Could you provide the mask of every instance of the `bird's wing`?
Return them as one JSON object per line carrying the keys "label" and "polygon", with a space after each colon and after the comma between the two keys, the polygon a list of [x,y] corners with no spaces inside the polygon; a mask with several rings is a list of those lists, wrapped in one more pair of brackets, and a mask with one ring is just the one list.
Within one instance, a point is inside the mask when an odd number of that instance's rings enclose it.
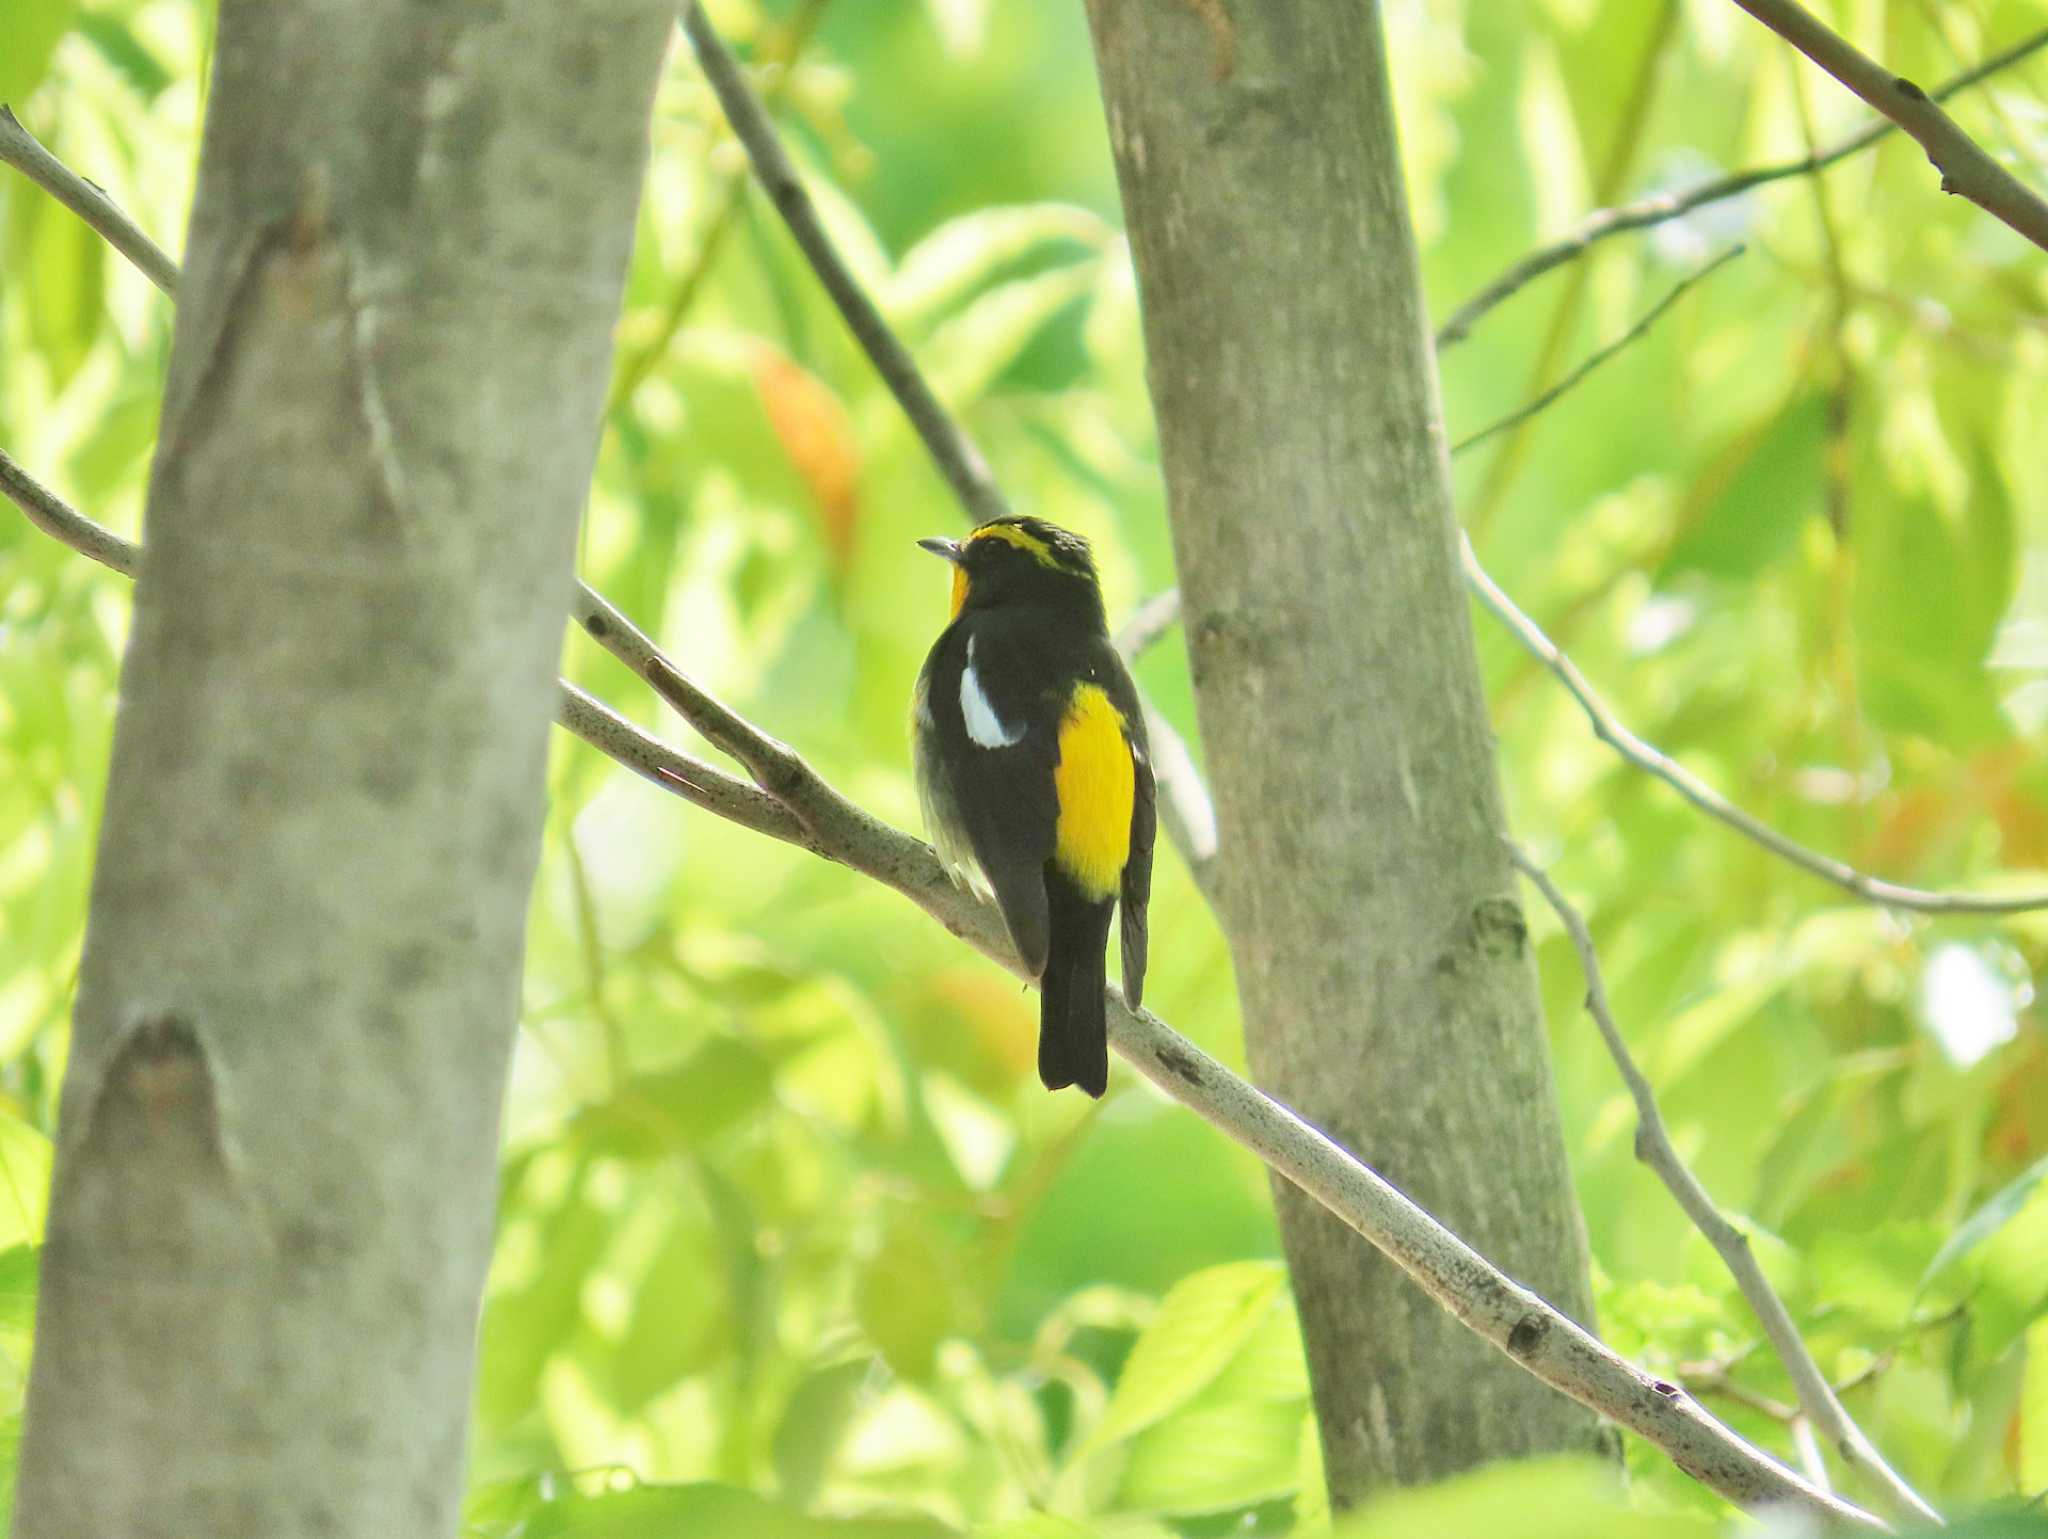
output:
{"label": "bird's wing", "polygon": [[1154,774],[1144,740],[1142,719],[1137,718],[1137,736],[1130,740],[1136,772],[1128,858],[1122,876],[1120,893],[1122,972],[1123,989],[1128,1003],[1134,1010],[1141,1004],[1148,949],[1148,909],[1156,829],[1156,790]]}
{"label": "bird's wing", "polygon": [[948,808],[996,899],[1021,958],[1033,974],[1043,973],[1050,945],[1050,923],[1043,870],[1054,844],[1057,810],[1053,770],[1058,755],[1057,716],[1045,691],[1046,664],[1004,627],[968,619],[949,627],[928,663],[923,709],[929,712],[933,747],[926,756],[928,775]]}

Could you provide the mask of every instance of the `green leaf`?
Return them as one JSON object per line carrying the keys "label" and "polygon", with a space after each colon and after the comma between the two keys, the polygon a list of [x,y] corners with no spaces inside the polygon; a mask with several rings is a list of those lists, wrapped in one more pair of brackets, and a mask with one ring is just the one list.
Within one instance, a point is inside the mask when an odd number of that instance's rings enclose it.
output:
{"label": "green leaf", "polygon": [[611,1099],[589,1107],[574,1120],[574,1131],[592,1152],[614,1154],[637,1160],[659,1159],[680,1151],[700,1151],[724,1133],[753,1117],[773,1099],[773,1064],[751,1047],[732,1038],[715,1037],[680,1066],[634,1077]]}
{"label": "green leaf", "polygon": [[173,82],[173,76],[122,20],[102,12],[88,12],[78,18],[77,29],[146,102],[152,101]]}
{"label": "green leaf", "polygon": [[978,401],[1057,315],[1091,291],[1094,279],[1094,264],[1083,262],[1037,276],[998,285],[976,299],[935,332],[926,350],[926,367],[935,390],[949,406],[958,411]]}
{"label": "green leaf", "polygon": [[1760,436],[1747,432],[1698,480],[1708,499],[1703,507],[1681,515],[1686,524],[1659,571],[1659,584],[1680,573],[1695,572],[1738,583],[1752,579],[1789,550],[1805,517],[1817,510],[1828,412],[1826,395],[1817,391],[1800,396],[1768,422]]}
{"label": "green leaf", "polygon": [[1317,1418],[1311,1410],[1304,1414],[1300,1433],[1294,1517],[1297,1530],[1307,1532],[1327,1529],[1331,1520],[1330,1498]]}
{"label": "green leaf", "polygon": [[888,289],[888,308],[899,325],[910,327],[961,300],[1004,268],[1055,242],[1068,242],[1099,249],[1109,238],[1110,230],[1099,215],[1073,204],[1048,203],[981,209],[945,222],[906,253]]}
{"label": "green leaf", "polygon": [[1311,1391],[1298,1317],[1284,1291],[1257,1319],[1257,1323],[1233,1358],[1199,1395],[1202,1403],[1306,1401]]}
{"label": "green leaf", "polygon": [[813,1518],[793,1508],[731,1486],[703,1483],[673,1486],[647,1486],[589,1496],[579,1494],[547,1505],[535,1514],[521,1539],[920,1539],[945,1539],[957,1533],[934,1520],[920,1517],[840,1519]]}
{"label": "green leaf", "polygon": [[36,299],[28,310],[29,332],[34,346],[42,353],[59,388],[73,376],[96,336],[102,317],[106,243],[86,223],[52,200],[38,198],[20,211],[28,241],[26,280]]}
{"label": "green leaf", "polygon": [[1938,1250],[1921,1276],[1919,1290],[1923,1295],[1929,1285],[1949,1267],[1981,1245],[2018,1215],[2048,1174],[2048,1156],[2043,1156],[2000,1190],[1974,1212]]}
{"label": "green leaf", "polygon": [[1336,1539],[1408,1539],[1419,1534],[1434,1539],[1658,1539],[1719,1539],[1723,1526],[1711,1518],[1670,1511],[1630,1511],[1616,1470],[1583,1458],[1555,1458],[1496,1464],[1437,1485],[1379,1497],[1340,1521],[1332,1531]]}
{"label": "green leaf", "polygon": [[44,78],[56,46],[74,22],[78,9],[77,0],[8,0],[4,47],[0,47],[0,104],[19,107]]}
{"label": "green leaf", "polygon": [[30,1330],[33,1326],[39,1267],[39,1249],[22,1243],[0,1253],[0,1329]]}
{"label": "green leaf", "polygon": [[2022,1491],[2048,1490],[2048,1317],[2034,1322],[2026,1332],[2026,1362],[2017,1417],[2019,1474],[2018,1485]]}
{"label": "green leaf", "polygon": [[802,1506],[814,1499],[859,1403],[859,1392],[875,1371],[872,1359],[862,1358],[826,1366],[807,1375],[794,1391],[774,1436],[773,1454],[779,1489],[784,1498]]}
{"label": "green leaf", "polygon": [[52,1146],[48,1137],[16,1116],[0,1115],[0,1247],[41,1244],[46,1215],[52,1162]]}
{"label": "green leaf", "polygon": [[944,1256],[920,1223],[904,1219],[891,1225],[878,1252],[861,1267],[854,1283],[854,1308],[862,1328],[897,1373],[914,1382],[927,1382],[933,1373],[938,1345],[954,1330],[953,1290],[955,1283]]}
{"label": "green leaf", "polygon": [[978,1526],[972,1530],[972,1539],[1098,1539],[1098,1531],[1068,1518],[1048,1513],[1039,1513],[1023,1518]]}
{"label": "green leaf", "polygon": [[1177,1513],[1213,1512],[1292,1495],[1300,1472],[1301,1408],[1294,1404],[1242,1402],[1188,1409],[1148,1428],[1132,1441],[1118,1492],[1118,1503],[1138,1510]]}
{"label": "green leaf", "polygon": [[1999,468],[1980,453],[1962,506],[1951,511],[1932,495],[1878,494],[1860,502],[1853,536],[1857,562],[1852,618],[1860,690],[1872,718],[1887,729],[1937,736],[1951,749],[1964,748],[2007,733],[1986,659],[2014,592],[2017,569],[2012,511]]}
{"label": "green leaf", "polygon": [[1156,1320],[1141,1336],[1127,1359],[1106,1412],[1087,1442],[1091,1451],[1144,1430],[1192,1400],[1217,1378],[1285,1293],[1286,1273],[1276,1262],[1252,1261],[1217,1266],[1189,1276],[1167,1292]]}

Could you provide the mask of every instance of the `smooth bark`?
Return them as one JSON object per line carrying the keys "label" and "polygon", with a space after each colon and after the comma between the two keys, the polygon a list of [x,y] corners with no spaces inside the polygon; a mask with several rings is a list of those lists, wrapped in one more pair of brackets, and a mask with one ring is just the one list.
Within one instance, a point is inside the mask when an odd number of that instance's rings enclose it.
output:
{"label": "smooth bark", "polygon": [[[1395,141],[1377,7],[1351,0],[1220,6],[1177,0],[1089,0],[1102,89],[1136,264],[1196,695],[1219,823],[1218,905],[1236,962],[1251,1066],[1262,1084],[1362,1157],[1481,1252],[1577,1320],[1591,1323],[1586,1251],[1564,1154],[1523,918],[1501,838],[1504,820],[1456,546],[1434,367]],[[1427,1481],[1490,1459],[1601,1443],[1595,1419],[1468,1334],[1370,1248],[1289,1185],[1275,1183],[1283,1234],[1302,1315],[1331,1488],[1342,1503],[1383,1484]]]}
{"label": "smooth bark", "polygon": [[458,1518],[477,1304],[489,1255],[500,1096],[517,1008],[524,921],[542,821],[544,749],[577,514],[587,485],[646,149],[646,122],[673,12],[655,0],[433,4],[423,0],[227,0],[221,11],[213,84],[128,651],[64,1097],[14,1532],[20,1539],[452,1535]]}

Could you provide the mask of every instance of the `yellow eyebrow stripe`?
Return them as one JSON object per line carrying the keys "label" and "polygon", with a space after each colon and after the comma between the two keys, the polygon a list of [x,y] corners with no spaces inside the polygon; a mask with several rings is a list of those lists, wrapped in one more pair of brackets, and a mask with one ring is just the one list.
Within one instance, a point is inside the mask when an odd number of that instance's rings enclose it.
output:
{"label": "yellow eyebrow stripe", "polygon": [[970,542],[993,539],[1007,543],[1025,551],[1046,566],[1055,567],[1059,565],[1050,547],[1043,541],[1014,525],[1006,524],[994,524],[977,529],[968,537]]}
{"label": "yellow eyebrow stripe", "polygon": [[1125,737],[1125,719],[1101,688],[1084,682],[1076,687],[1058,731],[1060,756],[1055,771],[1058,810],[1054,861],[1091,899],[1099,901],[1115,895],[1127,859],[1136,779],[1132,755]]}

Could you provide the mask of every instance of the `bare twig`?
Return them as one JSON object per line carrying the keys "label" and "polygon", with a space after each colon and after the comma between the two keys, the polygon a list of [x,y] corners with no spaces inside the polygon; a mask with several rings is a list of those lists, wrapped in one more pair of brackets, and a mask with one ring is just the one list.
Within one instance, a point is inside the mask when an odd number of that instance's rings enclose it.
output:
{"label": "bare twig", "polygon": [[[614,761],[711,812],[748,829],[809,848],[801,822],[780,800],[652,737],[574,685],[563,680],[557,719],[565,728]],[[40,529],[60,543],[127,577],[138,575],[142,549],[75,509],[26,472],[6,451],[0,449],[0,490]]]}
{"label": "bare twig", "polygon": [[1832,1490],[1826,1463],[1811,1419],[1803,1414],[1795,1414],[1787,1426],[1802,1471],[1815,1486],[1823,1490]]}
{"label": "bare twig", "polygon": [[73,174],[24,128],[7,105],[0,104],[0,161],[13,166],[60,201],[129,258],[148,278],[167,294],[175,291],[177,264],[115,206],[101,188]]}
{"label": "bare twig", "polygon": [[1114,645],[1127,664],[1132,664],[1178,622],[1180,617],[1180,597],[1176,587],[1154,594],[1131,611],[1114,637]]}
{"label": "bare twig", "polygon": [[[1141,694],[1159,799],[1159,810],[1171,842],[1180,850],[1194,880],[1213,910],[1217,910],[1218,834],[1213,804],[1187,743],[1174,725]],[[1180,601],[1177,588],[1168,589],[1143,602],[1128,616],[1114,638],[1115,648],[1130,666],[1180,619]]]}
{"label": "bare twig", "polygon": [[1789,43],[1920,144],[1932,164],[1941,172],[1941,190],[1966,198],[2042,248],[2048,250],[2048,201],[2016,178],[1970,138],[1925,90],[1866,56],[1794,0],[1735,0],[1736,4]]}
{"label": "bare twig", "polygon": [[708,80],[763,187],[853,334],[902,406],[940,472],[977,524],[1010,511],[979,449],[941,405],[904,348],[835,250],[768,116],[696,0],[682,6],[682,24]]}
{"label": "bare twig", "polygon": [[[1787,1505],[1825,1519],[1882,1529],[1875,1516],[1819,1489],[1733,1433],[1678,1387],[1652,1378],[1500,1271],[1352,1155],[1187,1040],[1149,1010],[1130,1011],[1115,988],[1107,991],[1109,1034],[1115,1046],[1144,1076],[1316,1199],[1381,1250],[1454,1317],[1556,1389],[1642,1435],[1707,1487],[1747,1509]],[[929,847],[879,821],[838,794],[796,754],[691,684],[635,627],[585,589],[578,617],[661,692],[699,731],[744,762],[765,784],[760,792],[663,747],[570,687],[563,716],[600,749],[694,802],[874,878],[902,894],[992,959],[1025,977],[997,910],[954,885]],[[38,527],[76,531],[94,525],[17,469],[3,489],[35,488]],[[765,815],[764,802],[778,802],[789,795],[784,821]]]}
{"label": "bare twig", "polygon": [[1730,1371],[1731,1364],[1723,1361],[1680,1362],[1676,1372],[1691,1392],[1702,1397],[1716,1396],[1728,1399],[1788,1427],[1800,1414],[1798,1407],[1751,1389],[1735,1380]]}
{"label": "bare twig", "polygon": [[[1797,160],[1733,173],[1681,193],[1660,194],[1591,214],[1569,235],[1527,254],[1453,312],[1435,334],[1439,350],[1463,341],[1483,315],[1541,275],[1578,256],[1598,242],[1615,235],[1660,224],[1775,181],[1820,172],[1878,142],[1897,128],[1890,119],[1880,117],[1825,151]],[[2048,28],[2043,28],[1929,91],[1930,99],[1941,103],[2048,46]]]}
{"label": "bare twig", "polygon": [[1450,452],[1454,457],[1538,414],[1580,384],[1598,368],[1646,334],[1653,325],[1684,293],[1739,255],[1746,249],[1738,242],[1680,281],[1618,338],[1588,356],[1576,368],[1525,405],[1452,445]]}
{"label": "bare twig", "polygon": [[29,474],[5,451],[0,449],[0,487],[36,527],[63,544],[127,577],[136,577],[140,561],[140,547],[74,509]]}
{"label": "bare twig", "polygon": [[2048,892],[2034,891],[2005,894],[1946,893],[1900,885],[1870,875],[1795,842],[1738,807],[1623,725],[1594,691],[1579,669],[1485,572],[1465,539],[1461,555],[1467,582],[1484,606],[1559,680],[1587,717],[1595,735],[1630,763],[1668,785],[1691,805],[1795,866],[1866,901],[1893,908],[1932,914],[2005,914],[2048,908]]}
{"label": "bare twig", "polygon": [[1635,1156],[1652,1170],[1724,1262],[1796,1388],[1803,1417],[1827,1437],[1850,1465],[1868,1475],[1896,1509],[1924,1521],[1942,1522],[1940,1515],[1894,1471],[1845,1411],[1755,1257],[1746,1234],[1724,1216],[1673,1146],[1651,1087],[1635,1061],[1613,1017],[1594,943],[1583,917],[1541,868],[1510,842],[1509,859],[1538,890],[1562,922],[1576,950],[1587,985],[1585,1003],[1633,1101],[1637,1116]]}
{"label": "bare twig", "polygon": [[[1477,598],[1562,685],[1583,710],[1596,736],[1632,765],[1664,782],[1696,808],[1797,867],[1860,898],[1886,907],[1932,914],[2004,914],[2048,908],[2048,892],[2025,891],[2008,894],[1947,893],[1887,882],[1793,841],[1737,807],[1619,721],[1572,662],[1527,614],[1520,610],[1478,563],[1467,539],[1460,542],[1465,578]],[[1177,614],[1178,590],[1166,590],[1143,604],[1118,641],[1123,648],[1134,633],[1141,645]]]}

